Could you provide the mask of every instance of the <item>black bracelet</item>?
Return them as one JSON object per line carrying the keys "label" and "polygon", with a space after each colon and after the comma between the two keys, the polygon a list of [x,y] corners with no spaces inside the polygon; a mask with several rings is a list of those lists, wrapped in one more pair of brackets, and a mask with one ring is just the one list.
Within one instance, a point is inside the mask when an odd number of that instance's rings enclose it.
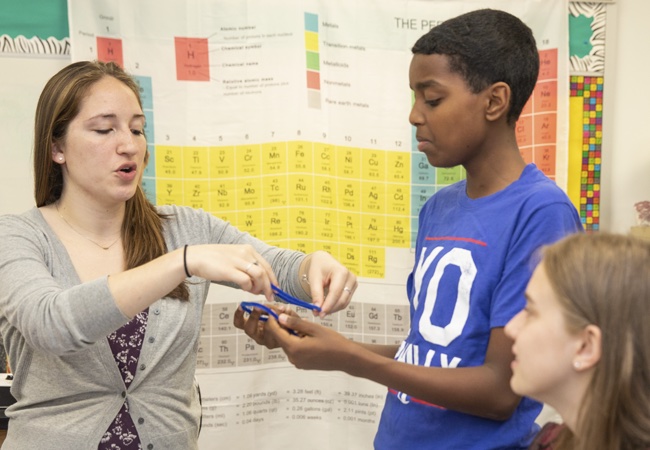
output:
{"label": "black bracelet", "polygon": [[188,245],[186,244],[185,243],[183,254],[183,259],[184,269],[187,277],[189,278],[193,277],[192,276],[189,272],[187,265],[187,260],[186,258]]}

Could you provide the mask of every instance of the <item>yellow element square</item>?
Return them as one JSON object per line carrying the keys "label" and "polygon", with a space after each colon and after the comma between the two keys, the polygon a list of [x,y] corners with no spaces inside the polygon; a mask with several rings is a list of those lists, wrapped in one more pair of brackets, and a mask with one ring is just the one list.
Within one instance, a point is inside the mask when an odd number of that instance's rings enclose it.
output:
{"label": "yellow element square", "polygon": [[182,178],[182,148],[177,146],[156,146],[155,152],[156,156],[155,160],[156,178]]}
{"label": "yellow element square", "polygon": [[259,178],[244,178],[235,180],[236,196],[236,208],[239,210],[243,210],[258,209],[262,207],[262,180]]}
{"label": "yellow element square", "polygon": [[307,51],[318,52],[319,48],[318,33],[309,31],[305,31],[305,47]]}
{"label": "yellow element square", "polygon": [[386,220],[387,228],[386,232],[387,238],[387,246],[401,248],[409,248],[411,239],[410,234],[410,219],[407,217],[394,217],[388,216]]}
{"label": "yellow element square", "polygon": [[593,222],[593,218],[591,217],[587,217],[586,219],[586,223],[588,224],[592,224]]}
{"label": "yellow element square", "polygon": [[382,246],[386,246],[386,226],[385,215],[362,214],[361,217],[361,245]]}
{"label": "yellow element square", "polygon": [[598,157],[594,159],[595,164],[601,164],[601,158]]}
{"label": "yellow element square", "polygon": [[603,105],[601,104],[597,104],[596,107],[596,111],[601,111],[602,113],[603,109]]}
{"label": "yellow element square", "polygon": [[334,145],[318,143],[313,143],[314,163],[314,173],[331,176],[335,175],[336,165],[336,148]]}
{"label": "yellow element square", "polygon": [[287,246],[287,248],[301,252],[307,254],[311,253],[315,251],[315,245],[313,241],[290,240]]}
{"label": "yellow element square", "polygon": [[589,189],[586,193],[588,198],[592,198],[593,196],[593,191],[589,191]]}
{"label": "yellow element square", "polygon": [[384,278],[385,276],[386,259],[385,252],[385,248],[381,247],[372,248],[370,247],[362,247],[361,252],[362,259],[360,276],[370,278]]}
{"label": "yellow element square", "polygon": [[592,217],[596,217],[595,218],[599,217],[599,211],[597,210],[593,210],[592,213]]}
{"label": "yellow element square", "polygon": [[361,215],[358,213],[344,212],[340,211],[338,214],[338,232],[339,240],[343,243],[348,243],[359,244],[361,240]]}
{"label": "yellow element square", "polygon": [[314,178],[314,206],[319,207],[334,208],[337,203],[337,183],[333,177],[316,175]]}
{"label": "yellow element square", "polygon": [[234,146],[224,146],[222,147],[210,147],[208,151],[210,164],[209,169],[209,177],[212,179],[217,179],[227,177],[235,177],[235,161],[236,151]]}
{"label": "yellow element square", "polygon": [[387,169],[386,180],[389,182],[398,182],[410,184],[411,180],[411,173],[410,169],[411,165],[411,154],[402,152],[390,151],[387,154]]}
{"label": "yellow element square", "polygon": [[212,212],[213,215],[227,222],[228,222],[234,226],[237,226],[236,221],[237,223],[237,212],[235,211],[229,211],[225,212],[217,211],[216,212]]}
{"label": "yellow element square", "polygon": [[361,210],[363,213],[384,214],[386,209],[386,183],[361,182]]}
{"label": "yellow element square", "polygon": [[227,211],[235,211],[238,209],[237,200],[239,196],[237,191],[236,182],[234,179],[221,179],[218,178],[211,180],[210,185],[209,199],[210,203],[210,210],[215,212],[218,214]]}
{"label": "yellow element square", "polygon": [[314,168],[314,153],[311,142],[303,141],[293,141],[288,143],[288,168],[289,172],[305,172],[312,173]]}
{"label": "yellow element square", "polygon": [[589,117],[592,118],[596,118],[596,111],[590,111],[589,113]]}
{"label": "yellow element square", "polygon": [[183,176],[186,178],[208,178],[208,147],[183,147]]}
{"label": "yellow element square", "polygon": [[337,182],[337,192],[338,208],[347,211],[360,211],[361,182],[357,180],[339,179]]}
{"label": "yellow element square", "polygon": [[261,173],[261,147],[258,145],[242,145],[235,147],[236,167],[236,173],[238,177],[253,176],[259,176]]}
{"label": "yellow element square", "polygon": [[289,223],[288,212],[287,208],[274,208],[266,211],[265,210],[262,216],[262,239],[274,245],[282,246],[282,243],[289,237],[288,228]]}
{"label": "yellow element square", "polygon": [[600,185],[598,184],[594,184],[593,187],[593,191],[599,191],[600,189]]}
{"label": "yellow element square", "polygon": [[309,208],[294,207],[289,208],[288,227],[288,235],[291,239],[304,240],[311,240],[314,236],[314,208]]}
{"label": "yellow element square", "polygon": [[356,275],[360,275],[361,259],[361,248],[359,245],[345,244],[341,244],[339,248],[339,256],[338,260],[344,265],[353,273]]}
{"label": "yellow element square", "polygon": [[322,250],[327,252],[331,255],[336,259],[340,261],[340,246],[338,243],[330,242],[314,242],[314,251],[318,250]]}
{"label": "yellow element square", "polygon": [[196,209],[203,209],[207,211],[210,209],[209,198],[209,186],[208,181],[190,180],[192,179],[183,181],[183,204]]}
{"label": "yellow element square", "polygon": [[386,182],[386,151],[369,149],[362,149],[361,152],[362,179],[367,181]]}
{"label": "yellow element square", "polygon": [[321,209],[316,209],[314,215],[314,220],[315,224],[314,231],[314,236],[316,240],[328,242],[338,241],[338,213],[333,210]]}
{"label": "yellow element square", "polygon": [[604,78],[602,77],[598,77],[597,79],[597,83],[600,85],[602,85],[604,82]]}
{"label": "yellow element square", "polygon": [[265,176],[262,181],[262,190],[263,194],[262,199],[262,208],[287,207],[287,180],[286,176]]}
{"label": "yellow element square", "polygon": [[287,146],[285,142],[278,142],[276,143],[270,143],[262,144],[262,168],[263,174],[278,174],[287,172]]}
{"label": "yellow element square", "polygon": [[586,90],[584,90],[583,93],[583,97],[586,98],[590,98],[591,96],[591,95],[590,91]]}
{"label": "yellow element square", "polygon": [[294,205],[313,206],[313,178],[311,174],[306,174],[301,173],[297,174],[290,174],[288,183],[289,205]]}
{"label": "yellow element square", "polygon": [[390,215],[408,215],[410,211],[410,186],[403,185],[387,184],[386,207],[386,213]]}
{"label": "yellow element square", "polygon": [[262,212],[259,210],[254,210],[252,211],[237,211],[236,216],[236,220],[232,222],[236,227],[243,231],[245,231],[258,238],[263,239],[262,232],[264,225],[262,222]]}
{"label": "yellow element square", "polygon": [[156,178],[156,205],[183,205],[183,182],[180,180],[165,180],[161,178]]}
{"label": "yellow element square", "polygon": [[587,201],[585,197],[581,197],[580,200],[580,204],[586,204],[587,202]]}
{"label": "yellow element square", "polygon": [[361,151],[359,148],[347,147],[337,147],[336,154],[336,167],[338,176],[344,178],[360,178],[361,156]]}

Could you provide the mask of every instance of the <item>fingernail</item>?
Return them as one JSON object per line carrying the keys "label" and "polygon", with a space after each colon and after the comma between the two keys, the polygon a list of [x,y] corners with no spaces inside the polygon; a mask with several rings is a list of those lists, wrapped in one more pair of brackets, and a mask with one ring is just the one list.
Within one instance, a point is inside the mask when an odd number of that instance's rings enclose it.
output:
{"label": "fingernail", "polygon": [[280,323],[285,324],[287,322],[288,316],[288,315],[283,313],[279,315],[278,319]]}

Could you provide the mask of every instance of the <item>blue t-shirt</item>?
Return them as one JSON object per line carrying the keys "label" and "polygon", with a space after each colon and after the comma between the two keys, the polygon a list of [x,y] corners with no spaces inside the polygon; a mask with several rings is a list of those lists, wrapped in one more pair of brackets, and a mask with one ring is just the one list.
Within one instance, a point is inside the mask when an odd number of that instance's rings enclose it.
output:
{"label": "blue t-shirt", "polygon": [[[466,182],[462,181],[443,189],[429,199],[421,211],[416,247],[415,266],[408,279],[407,288],[410,304],[411,330],[394,358],[402,362],[433,367],[470,367],[483,365],[492,328],[504,326],[525,305],[524,292],[534,267],[533,255],[542,246],[553,242],[568,234],[583,230],[579,216],[565,193],[532,164],[525,167],[520,179],[501,191],[483,198],[471,199],[466,196]],[[526,448],[539,428],[534,423],[542,404],[524,397],[514,413],[507,421],[491,420],[438,407],[389,388],[374,444],[376,449],[509,449]]]}

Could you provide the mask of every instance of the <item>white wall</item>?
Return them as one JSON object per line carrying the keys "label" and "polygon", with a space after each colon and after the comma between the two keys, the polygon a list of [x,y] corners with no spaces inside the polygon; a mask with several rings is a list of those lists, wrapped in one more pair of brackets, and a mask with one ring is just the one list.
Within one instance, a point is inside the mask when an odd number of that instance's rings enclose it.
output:
{"label": "white wall", "polygon": [[648,86],[650,78],[650,52],[647,47],[650,42],[650,28],[647,22],[650,17],[650,0],[617,0],[615,5],[608,8],[605,62],[606,66],[603,105],[603,149],[601,229],[618,232],[627,232],[631,226],[636,225],[636,214],[633,203],[644,200],[650,200],[650,90]]}
{"label": "white wall", "polygon": [[48,79],[61,68],[70,62],[70,58],[47,57],[35,58],[18,56],[16,57],[0,56],[0,168],[2,172],[0,179],[0,214],[22,212],[34,205],[33,172],[32,158],[34,113],[40,92]]}
{"label": "white wall", "polygon": [[[650,27],[646,24],[650,13],[650,0],[616,0],[615,5],[608,5],[606,63],[604,94],[604,112],[601,224],[603,230],[626,232],[636,223],[635,202],[650,199],[650,90],[647,86],[650,75],[650,53],[647,46],[650,41]],[[3,175],[0,179],[0,214],[24,211],[33,205],[33,179],[31,157],[33,126],[33,116],[37,98],[46,80],[70,60],[58,58],[43,58],[39,59],[0,56],[0,165]]]}

